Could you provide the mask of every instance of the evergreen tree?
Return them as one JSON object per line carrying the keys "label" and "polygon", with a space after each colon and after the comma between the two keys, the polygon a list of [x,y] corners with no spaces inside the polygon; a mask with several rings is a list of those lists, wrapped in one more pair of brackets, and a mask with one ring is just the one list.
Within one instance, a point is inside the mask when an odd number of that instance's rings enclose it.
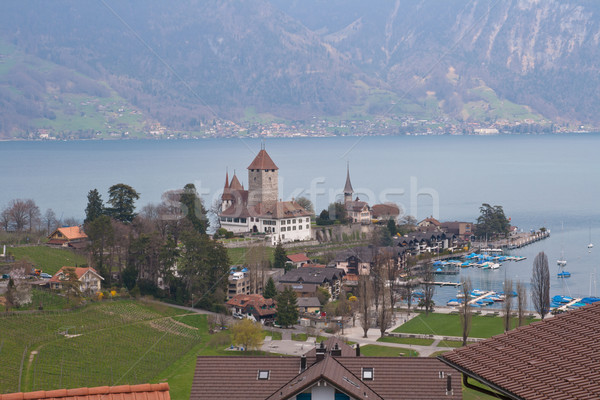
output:
{"label": "evergreen tree", "polygon": [[269,278],[265,286],[263,297],[266,299],[276,298],[278,293],[276,288],[275,283],[272,277],[269,277]]}
{"label": "evergreen tree", "polygon": [[191,223],[194,228],[198,233],[205,234],[209,225],[206,208],[205,209],[202,201],[198,195],[194,184],[190,183],[185,185],[179,201],[182,205],[183,211],[186,217]]}
{"label": "evergreen tree", "polygon": [[296,324],[299,316],[299,313],[297,307],[297,297],[295,292],[288,286],[284,291],[280,292],[276,299],[277,303],[277,315],[276,320],[279,325],[286,327]]}
{"label": "evergreen tree", "polygon": [[483,238],[487,237],[489,239],[499,235],[502,236],[507,236],[510,228],[510,222],[505,215],[502,206],[492,206],[484,202],[480,208],[480,215],[477,220],[476,229],[476,236]]}
{"label": "evergreen tree", "polygon": [[97,218],[104,214],[104,207],[102,199],[100,194],[97,189],[92,189],[94,190],[90,190],[87,196],[88,201],[85,212],[86,213],[86,217],[83,224],[94,221]]}
{"label": "evergreen tree", "polygon": [[108,202],[112,207],[107,209],[108,214],[116,220],[126,223],[131,223],[136,216],[134,203],[139,197],[139,193],[134,190],[131,186],[122,183],[111,186],[109,189],[109,198]]}
{"label": "evergreen tree", "polygon": [[287,260],[287,255],[285,250],[282,245],[281,241],[279,241],[274,251],[274,260],[273,267],[276,268],[285,268],[285,267]]}
{"label": "evergreen tree", "polygon": [[387,223],[387,228],[391,236],[395,236],[398,232],[397,226],[396,223],[393,218],[390,218]]}

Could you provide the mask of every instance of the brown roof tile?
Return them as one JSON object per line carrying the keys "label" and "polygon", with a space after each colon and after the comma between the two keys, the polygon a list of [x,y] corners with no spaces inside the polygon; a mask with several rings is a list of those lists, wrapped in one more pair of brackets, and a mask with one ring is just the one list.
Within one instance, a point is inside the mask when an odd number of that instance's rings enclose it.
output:
{"label": "brown roof tile", "polygon": [[118,386],[106,386],[89,388],[63,389],[48,391],[25,392],[8,394],[0,394],[0,400],[99,400],[170,400],[169,386],[167,382],[157,384],[124,385]]}
{"label": "brown roof tile", "polygon": [[77,278],[80,279],[86,272],[90,271],[99,276],[101,278],[100,279],[104,280],[93,267],[75,267],[63,266],[55,275],[48,281],[53,282],[59,282],[61,281],[59,277],[62,274],[64,274],[66,268],[74,268]]}
{"label": "brown roof tile", "polygon": [[252,170],[252,169],[265,170],[277,170],[278,168],[264,149],[261,149],[260,151],[252,162],[247,169]]}
{"label": "brown roof tile", "polygon": [[506,333],[478,343],[441,355],[440,359],[457,369],[515,398],[532,399],[577,399],[600,398],[600,380],[598,376],[600,358],[600,303],[595,303]]}

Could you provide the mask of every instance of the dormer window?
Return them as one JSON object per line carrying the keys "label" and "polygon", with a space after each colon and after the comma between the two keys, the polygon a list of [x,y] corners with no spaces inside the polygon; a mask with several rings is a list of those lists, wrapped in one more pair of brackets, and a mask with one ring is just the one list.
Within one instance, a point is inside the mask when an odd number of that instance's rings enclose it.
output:
{"label": "dormer window", "polygon": [[260,380],[267,380],[269,379],[270,371],[271,370],[259,370],[257,379]]}
{"label": "dormer window", "polygon": [[363,368],[362,371],[362,380],[373,380],[374,378],[374,369],[371,367],[367,367],[369,368]]}

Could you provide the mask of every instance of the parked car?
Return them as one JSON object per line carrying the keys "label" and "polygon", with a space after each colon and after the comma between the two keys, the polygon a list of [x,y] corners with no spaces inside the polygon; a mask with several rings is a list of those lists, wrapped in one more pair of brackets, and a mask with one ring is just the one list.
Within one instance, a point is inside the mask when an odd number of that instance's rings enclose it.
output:
{"label": "parked car", "polygon": [[49,279],[52,278],[52,275],[51,275],[47,273],[42,273],[44,272],[40,273],[40,277],[45,279]]}

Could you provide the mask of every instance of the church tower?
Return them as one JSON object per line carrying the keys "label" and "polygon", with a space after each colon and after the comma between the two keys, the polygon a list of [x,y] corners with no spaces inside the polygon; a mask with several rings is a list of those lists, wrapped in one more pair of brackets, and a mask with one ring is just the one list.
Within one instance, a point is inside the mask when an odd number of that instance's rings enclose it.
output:
{"label": "church tower", "polygon": [[347,165],[347,176],[345,185],[344,190],[344,204],[347,204],[352,201],[353,194],[353,190],[350,179],[349,170],[349,162]]}
{"label": "church tower", "polygon": [[251,207],[261,203],[265,206],[270,207],[276,205],[278,198],[278,168],[274,163],[266,151],[263,146],[260,151],[253,161],[248,167],[248,206]]}

